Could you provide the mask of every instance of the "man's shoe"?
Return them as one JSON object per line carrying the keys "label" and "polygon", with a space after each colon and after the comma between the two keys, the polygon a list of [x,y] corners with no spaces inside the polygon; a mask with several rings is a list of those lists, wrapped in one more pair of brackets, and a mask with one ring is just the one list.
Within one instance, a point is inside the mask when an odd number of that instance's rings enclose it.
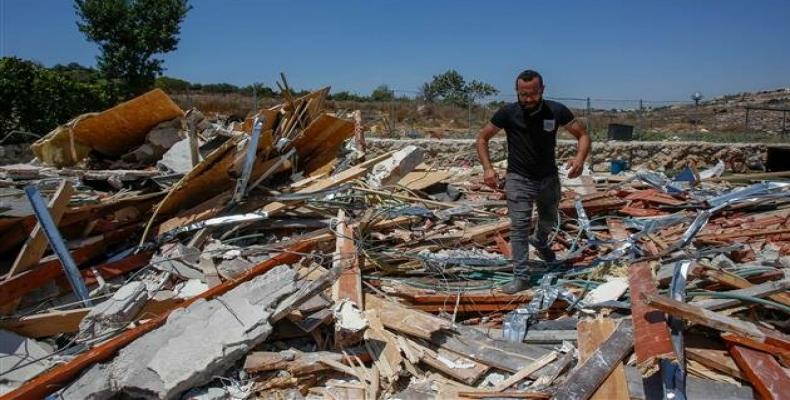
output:
{"label": "man's shoe", "polygon": [[554,251],[547,245],[542,245],[538,244],[535,240],[529,238],[529,244],[533,246],[537,251],[542,260],[548,263],[556,261],[556,255]]}
{"label": "man's shoe", "polygon": [[514,278],[512,281],[501,287],[501,291],[507,294],[514,294],[530,288],[531,287],[529,279],[523,278]]}

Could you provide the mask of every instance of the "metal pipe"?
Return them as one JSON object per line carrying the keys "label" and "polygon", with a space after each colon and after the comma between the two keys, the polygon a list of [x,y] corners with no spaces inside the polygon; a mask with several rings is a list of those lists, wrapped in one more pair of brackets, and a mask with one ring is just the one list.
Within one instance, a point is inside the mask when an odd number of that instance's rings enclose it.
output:
{"label": "metal pipe", "polygon": [[75,293],[85,306],[92,306],[88,291],[84,281],[52,217],[37,187],[30,185],[25,188],[25,192],[30,202],[34,212],[52,248],[60,260],[63,268],[70,284]]}

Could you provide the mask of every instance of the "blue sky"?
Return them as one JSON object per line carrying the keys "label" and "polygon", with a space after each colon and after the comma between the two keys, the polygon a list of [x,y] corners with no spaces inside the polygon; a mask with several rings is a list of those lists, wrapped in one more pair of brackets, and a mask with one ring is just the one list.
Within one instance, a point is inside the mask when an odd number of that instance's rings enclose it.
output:
{"label": "blue sky", "polygon": [[[197,82],[226,82],[243,85],[258,81],[273,87],[280,71],[285,71],[293,87],[312,88],[330,84],[335,91],[348,90],[366,94],[381,83],[400,90],[414,90],[433,75],[454,67],[466,77],[492,83],[506,95],[511,95],[514,76],[527,67],[543,72],[549,96],[663,100],[684,100],[697,89],[709,98],[723,94],[790,86],[790,1],[679,1],[447,1],[312,1],[192,0],[193,7],[183,24],[178,51],[164,55],[166,74]],[[76,61],[85,65],[95,65],[96,45],[86,41],[77,29],[71,0],[0,0],[0,55],[33,59],[47,65]]]}

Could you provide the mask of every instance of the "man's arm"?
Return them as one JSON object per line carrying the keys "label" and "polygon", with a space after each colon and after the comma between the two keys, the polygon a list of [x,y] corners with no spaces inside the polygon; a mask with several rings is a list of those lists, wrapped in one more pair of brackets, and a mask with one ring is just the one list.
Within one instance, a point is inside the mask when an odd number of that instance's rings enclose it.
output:
{"label": "man's arm", "polygon": [[489,142],[494,135],[500,131],[500,128],[489,122],[479,131],[476,141],[476,146],[479,159],[483,167],[484,173],[484,181],[486,185],[496,189],[499,185],[499,178],[490,161]]}
{"label": "man's arm", "polygon": [[587,125],[585,120],[581,118],[575,118],[569,123],[564,128],[577,139],[578,143],[576,156],[567,162],[566,166],[569,170],[568,175],[569,178],[574,178],[579,176],[583,169],[584,162],[589,154],[591,146],[591,139],[587,131]]}

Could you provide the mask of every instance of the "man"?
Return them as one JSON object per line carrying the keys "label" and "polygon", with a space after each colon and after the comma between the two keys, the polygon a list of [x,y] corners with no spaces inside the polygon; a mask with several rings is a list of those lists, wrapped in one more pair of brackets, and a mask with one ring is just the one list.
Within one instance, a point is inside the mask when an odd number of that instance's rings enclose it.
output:
{"label": "man", "polygon": [[[558,204],[561,196],[560,185],[555,157],[556,137],[558,128],[562,126],[579,141],[576,156],[567,162],[568,178],[574,178],[581,174],[584,162],[590,150],[591,142],[584,122],[575,118],[570,110],[560,103],[543,99],[544,85],[540,74],[529,69],[518,75],[516,80],[517,102],[505,105],[496,112],[487,125],[480,130],[476,141],[478,155],[484,170],[484,182],[493,188],[499,187],[499,178],[490,161],[489,140],[503,128],[507,134],[508,162],[505,184],[509,217],[511,221],[511,239],[514,267],[514,279],[501,289],[506,293],[516,293],[529,287],[530,273],[528,266],[528,252],[530,243],[534,246],[543,260],[549,262],[557,260],[554,253],[550,248],[549,235],[558,223]],[[537,206],[538,222],[534,234],[530,235],[529,229],[533,204]]]}

